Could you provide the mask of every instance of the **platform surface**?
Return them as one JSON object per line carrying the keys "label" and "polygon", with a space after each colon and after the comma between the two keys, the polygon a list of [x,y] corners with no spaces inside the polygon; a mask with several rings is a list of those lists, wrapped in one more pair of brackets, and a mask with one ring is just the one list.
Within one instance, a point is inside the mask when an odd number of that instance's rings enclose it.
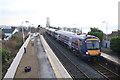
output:
{"label": "platform surface", "polygon": [[[25,52],[18,67],[14,78],[70,78],[72,77],[68,74],[63,66],[61,68],[61,64],[59,60],[53,59],[54,58],[56,57],[53,57],[54,53],[50,55],[52,55],[52,57],[49,55],[47,55],[51,53],[49,51],[47,51],[47,54],[46,51],[45,50],[49,50],[51,51],[51,49],[48,49],[48,48],[48,46],[46,48],[47,48],[47,49],[46,49],[45,48],[44,46],[43,48],[44,42],[43,44],[41,40],[43,39],[40,39],[40,36],[33,36],[28,44],[28,46],[26,48],[26,54]],[[26,66],[30,66],[31,67],[31,71],[29,72],[25,72],[24,69]],[[46,42],[45,45],[47,44]],[[51,61],[52,60],[52,63]]]}
{"label": "platform surface", "polygon": [[[15,78],[56,78],[53,71],[47,58],[47,57],[46,53],[45,53],[43,48],[40,42],[40,38],[36,37],[32,37],[26,49],[26,53],[24,53],[24,54],[21,61],[19,65],[16,73]],[[30,66],[31,67],[31,71],[29,72],[25,72],[24,69],[26,66]]]}
{"label": "platform surface", "polygon": [[120,65],[120,60],[117,56],[113,56],[109,54],[103,53],[102,51],[101,56],[102,56],[107,59]]}

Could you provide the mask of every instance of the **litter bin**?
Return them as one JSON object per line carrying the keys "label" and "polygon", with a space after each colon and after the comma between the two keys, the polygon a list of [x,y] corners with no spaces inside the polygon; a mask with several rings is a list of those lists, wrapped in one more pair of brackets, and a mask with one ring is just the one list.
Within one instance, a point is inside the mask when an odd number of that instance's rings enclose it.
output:
{"label": "litter bin", "polygon": [[31,71],[31,67],[30,66],[26,66],[24,69],[25,72],[30,72]]}

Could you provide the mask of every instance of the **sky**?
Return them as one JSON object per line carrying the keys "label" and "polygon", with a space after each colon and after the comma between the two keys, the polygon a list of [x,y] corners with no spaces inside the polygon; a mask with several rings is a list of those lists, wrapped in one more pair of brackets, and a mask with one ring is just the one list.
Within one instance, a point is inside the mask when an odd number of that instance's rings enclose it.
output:
{"label": "sky", "polygon": [[[22,22],[24,22],[23,25],[30,24],[28,25],[32,24],[35,26],[39,25],[46,26],[46,20],[48,16],[50,19],[50,25],[56,27],[71,27],[82,28],[83,32],[88,32],[90,29],[90,27],[96,27],[104,31],[102,32],[106,33],[106,24],[108,24],[108,28],[107,33],[110,33],[118,29],[118,3],[120,0],[0,0],[0,25],[5,25],[18,26],[22,24]],[[29,23],[25,23],[25,21],[29,21]],[[103,22],[105,23],[102,23]]]}

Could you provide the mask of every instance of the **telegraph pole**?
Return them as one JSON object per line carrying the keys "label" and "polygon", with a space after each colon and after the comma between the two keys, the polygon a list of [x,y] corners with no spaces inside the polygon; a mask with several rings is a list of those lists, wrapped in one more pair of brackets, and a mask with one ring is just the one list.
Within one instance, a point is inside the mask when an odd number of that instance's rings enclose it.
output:
{"label": "telegraph pole", "polygon": [[108,26],[108,22],[106,22],[106,40],[107,42],[108,34],[107,36]]}
{"label": "telegraph pole", "polygon": [[108,26],[108,22],[104,21],[101,23],[106,23],[106,42],[107,40],[107,36]]}
{"label": "telegraph pole", "polygon": [[23,21],[21,27],[22,25],[22,32],[23,42],[24,44],[24,32],[23,25]]}
{"label": "telegraph pole", "polygon": [[[23,25],[24,22],[22,22],[22,30],[23,42],[24,43],[25,39],[24,41],[25,38]],[[25,21],[25,23],[29,23],[29,21]]]}

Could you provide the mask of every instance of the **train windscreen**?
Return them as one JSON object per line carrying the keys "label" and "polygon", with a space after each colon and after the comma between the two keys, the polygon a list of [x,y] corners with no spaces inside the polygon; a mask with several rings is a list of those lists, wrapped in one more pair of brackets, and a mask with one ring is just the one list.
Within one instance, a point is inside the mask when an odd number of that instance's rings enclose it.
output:
{"label": "train windscreen", "polygon": [[88,40],[86,41],[87,49],[90,50],[96,50],[100,49],[100,44],[98,40]]}

